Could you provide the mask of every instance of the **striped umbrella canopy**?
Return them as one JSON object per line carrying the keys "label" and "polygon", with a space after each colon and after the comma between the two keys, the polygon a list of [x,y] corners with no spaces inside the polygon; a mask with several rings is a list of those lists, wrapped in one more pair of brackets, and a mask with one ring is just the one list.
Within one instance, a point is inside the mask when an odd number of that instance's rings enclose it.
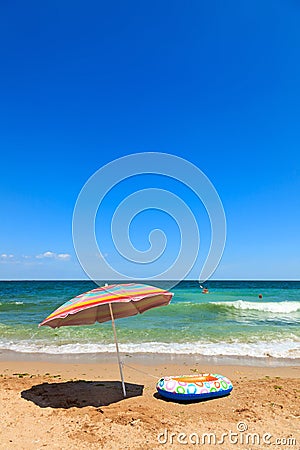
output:
{"label": "striped umbrella canopy", "polygon": [[105,322],[111,320],[113,328],[116,347],[121,377],[124,396],[126,396],[126,392],[119,352],[117,337],[115,327],[114,319],[127,317],[142,313],[152,308],[169,304],[174,294],[156,287],[143,284],[130,283],[128,284],[106,285],[81,294],[65,303],[57,309],[39,324],[40,327],[45,325],[56,328],[63,326],[90,325],[96,322]]}

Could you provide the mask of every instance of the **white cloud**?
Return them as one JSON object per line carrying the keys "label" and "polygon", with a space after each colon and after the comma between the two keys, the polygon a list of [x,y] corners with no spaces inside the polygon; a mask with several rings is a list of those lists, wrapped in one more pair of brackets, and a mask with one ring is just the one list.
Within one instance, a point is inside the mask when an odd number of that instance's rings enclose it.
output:
{"label": "white cloud", "polygon": [[54,258],[56,254],[55,253],[50,251],[47,251],[41,254],[37,255],[36,256],[37,259],[50,258]]}
{"label": "white cloud", "polygon": [[65,260],[69,260],[71,257],[71,255],[67,253],[60,253],[58,254],[54,252],[50,251],[47,251],[43,253],[35,256],[38,259],[52,259]]}
{"label": "white cloud", "polygon": [[48,261],[63,261],[68,261],[71,259],[71,255],[67,253],[58,253],[50,251],[45,252],[34,256],[28,255],[23,255],[25,254],[15,256],[14,254],[4,253],[0,254],[0,262],[2,269],[4,265],[20,264],[24,266],[33,265],[42,265]]}
{"label": "white cloud", "polygon": [[71,257],[71,255],[66,253],[65,254],[63,253],[61,254],[57,254],[56,258],[62,260],[69,260]]}
{"label": "white cloud", "polygon": [[14,258],[14,255],[12,254],[6,254],[4,253],[0,255],[1,260],[2,259],[6,259],[5,260]]}

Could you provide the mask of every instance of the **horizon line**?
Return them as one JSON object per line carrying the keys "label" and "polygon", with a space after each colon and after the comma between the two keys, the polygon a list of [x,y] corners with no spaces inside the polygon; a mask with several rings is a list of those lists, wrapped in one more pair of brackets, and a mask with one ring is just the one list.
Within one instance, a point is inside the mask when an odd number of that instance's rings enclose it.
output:
{"label": "horizon line", "polygon": [[[132,278],[132,281],[139,282],[172,282],[176,281],[178,282],[189,281],[193,281],[202,284],[212,281],[218,281],[216,282],[223,281],[283,281],[281,282],[288,281],[293,281],[300,282],[300,279],[269,279],[239,278],[213,279],[202,281],[197,280],[199,279],[170,280],[164,279],[166,280],[160,280],[136,279]],[[33,281],[35,282],[58,281],[68,281],[68,282],[72,281],[91,282],[96,283],[96,281],[89,279],[78,279],[74,278],[70,279],[64,279],[53,278],[49,279],[0,279],[0,282],[18,282],[25,281],[29,282]],[[97,281],[105,282],[109,281],[122,282],[131,282],[127,279],[113,280],[102,279]]]}

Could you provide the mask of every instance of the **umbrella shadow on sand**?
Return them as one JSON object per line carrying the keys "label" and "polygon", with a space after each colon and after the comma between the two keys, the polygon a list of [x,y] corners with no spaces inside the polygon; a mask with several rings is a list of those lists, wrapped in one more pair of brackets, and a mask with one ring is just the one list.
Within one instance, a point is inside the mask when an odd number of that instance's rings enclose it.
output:
{"label": "umbrella shadow on sand", "polygon": [[[74,407],[80,408],[88,406],[100,407],[105,406],[124,400],[121,382],[117,381],[89,381],[80,380],[76,381],[71,381],[56,383],[44,383],[33,386],[29,389],[21,392],[21,397],[26,400],[30,401],[43,408],[47,407],[68,409]],[[144,386],[136,384],[126,383],[127,398],[142,396]]]}

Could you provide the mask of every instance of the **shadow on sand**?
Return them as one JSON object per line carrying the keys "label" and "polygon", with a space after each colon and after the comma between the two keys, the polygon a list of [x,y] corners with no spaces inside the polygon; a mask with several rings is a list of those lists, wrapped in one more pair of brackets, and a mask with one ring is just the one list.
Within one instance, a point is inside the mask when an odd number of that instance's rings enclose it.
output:
{"label": "shadow on sand", "polygon": [[[72,407],[76,407],[80,408],[88,406],[100,407],[105,406],[118,402],[124,399],[122,389],[121,382],[117,381],[89,381],[80,380],[76,381],[71,381],[56,383],[45,383],[33,386],[29,389],[21,392],[21,397],[36,404],[41,407],[63,408],[67,409]],[[130,383],[126,383],[127,398],[142,396],[144,386]]]}

